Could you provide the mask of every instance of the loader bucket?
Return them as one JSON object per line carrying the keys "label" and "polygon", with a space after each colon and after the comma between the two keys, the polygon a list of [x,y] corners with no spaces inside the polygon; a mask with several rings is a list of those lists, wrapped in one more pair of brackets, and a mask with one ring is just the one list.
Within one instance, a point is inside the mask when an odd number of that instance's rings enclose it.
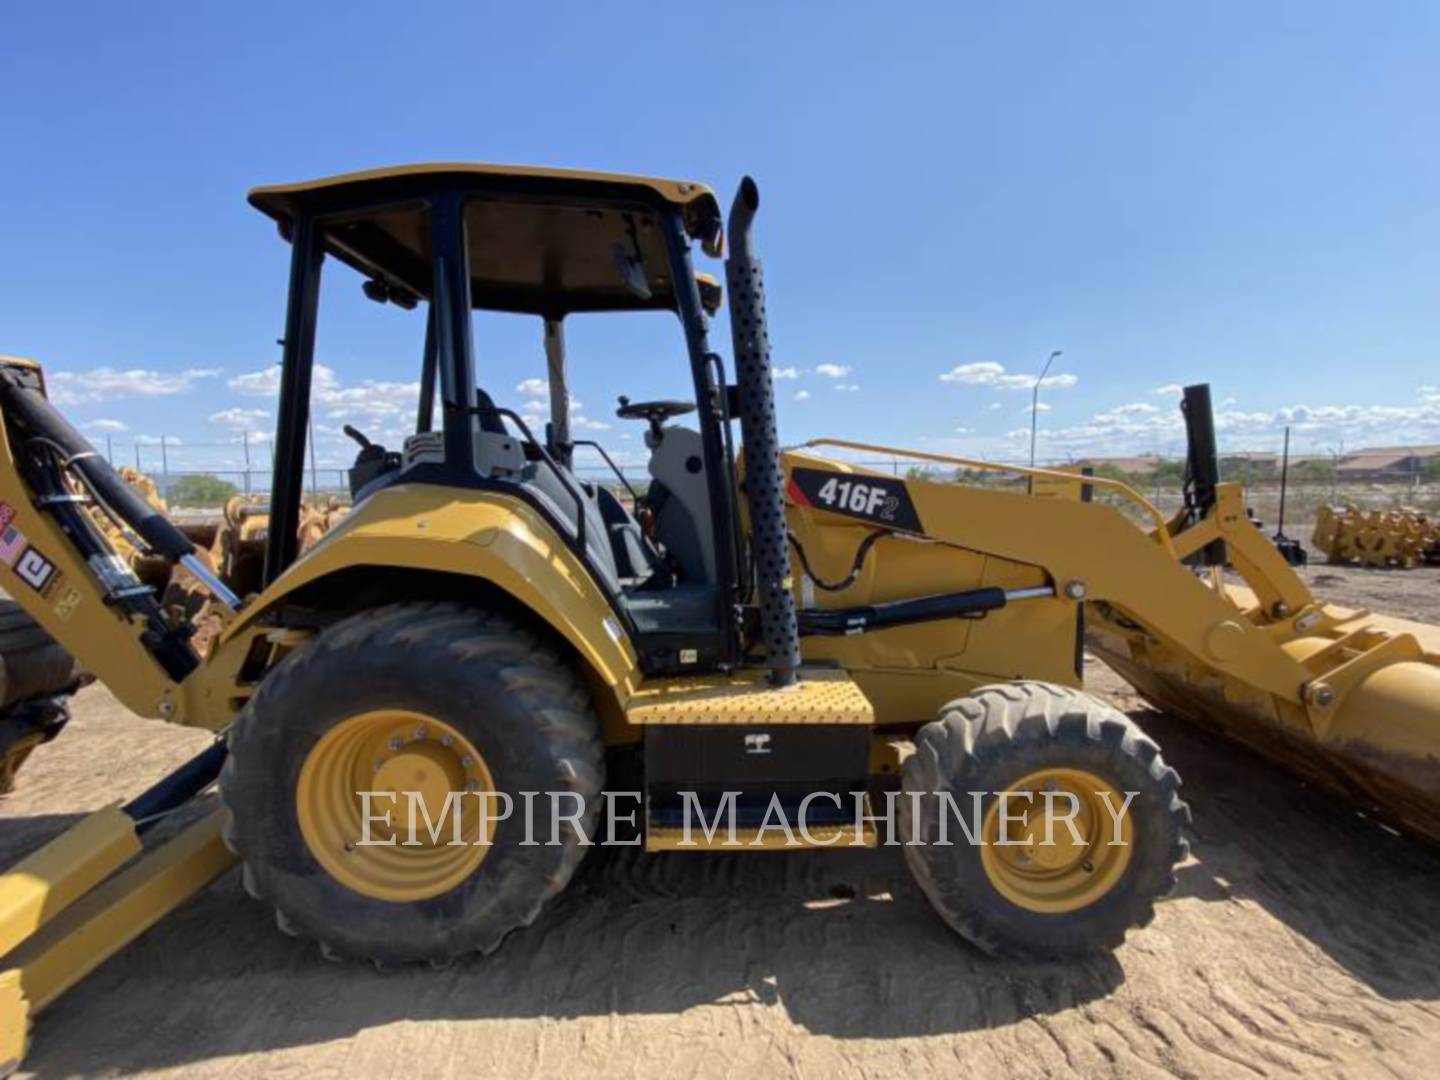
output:
{"label": "loader bucket", "polygon": [[1154,705],[1243,743],[1322,788],[1346,798],[1398,828],[1440,844],[1440,628],[1321,603],[1286,621],[1267,617],[1251,589],[1231,585],[1225,591],[1249,621],[1267,628],[1283,650],[1311,675],[1303,701],[1297,704],[1262,692],[1191,656],[1186,656],[1110,612],[1097,611],[1090,622],[1089,647]]}

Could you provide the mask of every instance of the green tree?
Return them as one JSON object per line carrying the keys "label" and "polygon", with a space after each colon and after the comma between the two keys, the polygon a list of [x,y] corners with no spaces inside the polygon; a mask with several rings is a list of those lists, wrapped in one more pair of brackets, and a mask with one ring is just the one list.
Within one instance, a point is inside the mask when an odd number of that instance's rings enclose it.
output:
{"label": "green tree", "polygon": [[1132,485],[1138,481],[1136,477],[1115,465],[1108,463],[1102,463],[1095,466],[1093,474],[1097,477]]}
{"label": "green tree", "polygon": [[190,474],[171,480],[165,493],[167,502],[175,506],[206,507],[219,506],[238,492],[234,484],[209,474]]}
{"label": "green tree", "polygon": [[1318,484],[1329,484],[1335,479],[1335,465],[1332,460],[1320,458],[1313,458],[1298,462],[1291,466],[1290,472],[1292,481],[1299,483]]}
{"label": "green tree", "polygon": [[1177,459],[1165,459],[1157,462],[1156,466],[1149,478],[1151,484],[1166,487],[1178,487],[1184,480],[1185,462]]}

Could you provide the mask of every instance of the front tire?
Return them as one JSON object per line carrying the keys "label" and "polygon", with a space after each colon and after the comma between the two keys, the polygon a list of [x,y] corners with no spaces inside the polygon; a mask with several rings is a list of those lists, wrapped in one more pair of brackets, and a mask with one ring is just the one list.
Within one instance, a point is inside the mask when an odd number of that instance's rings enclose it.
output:
{"label": "front tire", "polygon": [[[918,732],[915,753],[903,764],[899,827],[905,858],[926,897],[951,927],[987,953],[1033,959],[1070,957],[1119,946],[1130,928],[1146,925],[1153,918],[1154,902],[1174,889],[1174,867],[1189,851],[1181,832],[1190,812],[1178,795],[1179,776],[1163,762],[1157,746],[1127,716],[1079,691],[1035,681],[984,687],[944,707],[939,719]],[[968,820],[978,844],[968,841],[943,797],[947,793]],[[1074,832],[1057,817],[1045,822],[1047,804],[1060,813],[1076,807]],[[1136,793],[1122,813],[1126,792]],[[941,814],[950,815],[942,835]]]}
{"label": "front tire", "polygon": [[[537,797],[528,813],[520,792],[569,792],[580,798],[582,833],[593,836],[604,777],[599,727],[583,680],[551,642],[508,616],[455,604],[405,603],[369,610],[337,623],[278,664],[234,723],[220,791],[228,815],[224,839],[243,862],[247,890],[275,906],[282,930],[318,940],[327,956],[371,959],[383,965],[425,960],[439,965],[466,954],[491,952],[509,932],[532,923],[545,903],[565,887],[586,850],[573,825],[560,826],[552,846],[547,797]],[[419,823],[412,846],[403,801],[371,798],[372,827],[363,824],[360,791],[417,791],[426,814],[437,820],[452,792],[459,801],[462,845],[447,825],[434,843]],[[504,811],[499,792],[514,801],[510,818],[489,822],[489,846],[480,844],[479,798],[490,799],[492,819]],[[394,807],[393,827],[374,822],[374,815]]]}

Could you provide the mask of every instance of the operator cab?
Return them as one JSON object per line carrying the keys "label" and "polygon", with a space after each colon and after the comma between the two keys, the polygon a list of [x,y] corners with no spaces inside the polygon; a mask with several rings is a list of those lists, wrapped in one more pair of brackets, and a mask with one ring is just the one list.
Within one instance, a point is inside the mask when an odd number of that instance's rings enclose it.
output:
{"label": "operator cab", "polygon": [[[382,170],[251,192],[251,202],[275,218],[292,244],[292,278],[276,459],[272,535],[284,536],[287,506],[299,503],[320,267],[328,255],[360,272],[366,298],[413,312],[425,329],[414,429],[386,446],[354,424],[343,429],[359,446],[349,479],[356,504],[396,484],[424,483],[495,491],[519,497],[545,517],[592,573],[653,674],[711,670],[736,664],[741,646],[736,610],[742,594],[733,452],[723,368],[706,343],[707,319],[722,299],[718,282],[692,267],[692,241],[713,257],[721,253],[721,219],[717,201],[704,185],[619,175],[459,164]],[[687,397],[636,401],[619,396],[616,417],[642,424],[648,478],[638,485],[622,473],[599,442],[574,438],[565,330],[571,315],[620,314],[666,310],[676,315],[687,360]],[[550,418],[542,427],[528,422],[486,389],[488,343],[473,313],[494,312],[534,317],[536,357],[542,349]],[[597,454],[611,475],[583,476],[575,466],[576,450]],[[267,584],[295,558],[281,550],[267,564]]]}

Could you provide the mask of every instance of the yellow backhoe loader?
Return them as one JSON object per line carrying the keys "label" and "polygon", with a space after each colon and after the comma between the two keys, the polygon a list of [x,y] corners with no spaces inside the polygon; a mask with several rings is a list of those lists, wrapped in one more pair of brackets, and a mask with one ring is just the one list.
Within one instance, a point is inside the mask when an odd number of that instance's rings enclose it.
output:
{"label": "yellow backhoe loader", "polygon": [[[134,712],[216,732],[211,748],[129,804],[96,812],[0,877],[0,1061],[19,1062],[32,1014],[238,859],[248,892],[274,908],[279,926],[337,957],[440,963],[495,948],[565,886],[595,835],[627,813],[601,794],[635,790],[633,836],[649,850],[836,846],[893,837],[937,913],[972,943],[996,953],[1054,957],[1113,947],[1150,918],[1186,851],[1178,777],[1136,723],[1079,689],[1087,630],[1107,659],[1156,701],[1307,761],[1317,775],[1386,808],[1396,821],[1434,836],[1440,653],[1434,631],[1318,603],[1244,515],[1239,488],[1219,482],[1206,388],[1185,395],[1191,447],[1185,509],[1170,520],[1124,484],[832,440],[780,451],[763,285],[750,234],[759,191],[746,179],[726,220],[712,191],[699,183],[551,169],[445,164],[370,171],[250,193],[290,244],[291,264],[268,531],[254,591],[226,586],[183,533],[120,479],[48,401],[39,364],[0,362],[0,587]],[[396,308],[425,332],[413,429],[393,451],[354,431],[353,510],[302,556],[298,534],[322,268],[357,275],[367,298]],[[621,401],[617,416],[644,424],[648,484],[593,484],[577,474],[565,342],[566,322],[642,312],[673,314],[688,394],[677,400]],[[541,433],[485,390],[487,340],[475,311],[533,316],[544,348],[551,414]],[[219,629],[204,642],[114,550],[92,510],[206,593]],[[846,463],[850,451],[1018,474],[1023,491],[899,478]],[[221,807],[146,852],[139,833],[218,781]],[[728,298],[733,368],[712,348],[707,322]],[[695,269],[696,251],[719,259],[728,245],[725,287]],[[575,807],[558,820],[532,793]],[[775,807],[809,828],[776,829]],[[1227,564],[1249,587],[1226,587]]]}

